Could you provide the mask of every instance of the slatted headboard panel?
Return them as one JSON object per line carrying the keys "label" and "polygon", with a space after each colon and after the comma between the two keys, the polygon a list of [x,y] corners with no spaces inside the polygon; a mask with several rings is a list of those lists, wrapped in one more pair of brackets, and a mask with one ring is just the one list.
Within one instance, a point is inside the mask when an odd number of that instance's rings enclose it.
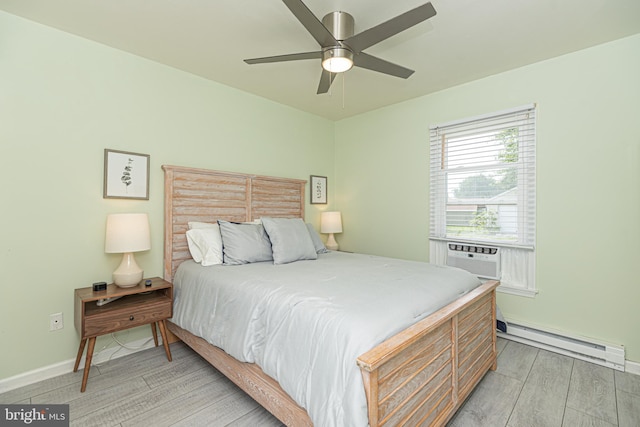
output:
{"label": "slatted headboard panel", "polygon": [[282,178],[163,165],[165,176],[165,222],[164,278],[172,283],[175,272],[180,263],[191,258],[185,236],[189,221],[214,222],[218,219],[237,222],[250,221],[264,216],[293,218],[298,217],[304,219],[305,195],[306,180]]}

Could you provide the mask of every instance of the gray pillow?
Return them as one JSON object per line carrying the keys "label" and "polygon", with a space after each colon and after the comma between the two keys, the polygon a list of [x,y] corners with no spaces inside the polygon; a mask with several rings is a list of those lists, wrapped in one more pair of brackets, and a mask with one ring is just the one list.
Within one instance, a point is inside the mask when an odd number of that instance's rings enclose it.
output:
{"label": "gray pillow", "polygon": [[314,227],[309,223],[306,224],[310,236],[312,240],[315,250],[317,254],[323,253],[327,253],[329,252],[326,248],[320,237]]}
{"label": "gray pillow", "polygon": [[274,264],[284,264],[300,260],[315,260],[317,256],[315,248],[305,224],[300,218],[275,218],[263,217],[261,220],[271,242]]}
{"label": "gray pillow", "polygon": [[271,248],[271,244],[262,224],[246,223],[235,223],[224,221],[218,221],[223,245],[223,263],[233,265],[264,261],[269,261],[273,260]]}

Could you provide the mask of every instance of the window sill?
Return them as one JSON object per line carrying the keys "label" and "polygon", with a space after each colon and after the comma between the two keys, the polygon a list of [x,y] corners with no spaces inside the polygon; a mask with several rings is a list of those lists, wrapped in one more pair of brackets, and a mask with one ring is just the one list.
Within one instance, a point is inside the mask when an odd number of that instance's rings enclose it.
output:
{"label": "window sill", "polygon": [[502,283],[496,290],[499,292],[512,295],[520,296],[524,297],[533,298],[538,294],[537,290],[524,289],[520,288],[511,287]]}

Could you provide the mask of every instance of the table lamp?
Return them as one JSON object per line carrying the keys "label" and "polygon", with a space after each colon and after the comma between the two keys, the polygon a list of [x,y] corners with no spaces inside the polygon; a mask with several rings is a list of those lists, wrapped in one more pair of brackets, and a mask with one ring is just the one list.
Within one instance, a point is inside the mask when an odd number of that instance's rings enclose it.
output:
{"label": "table lamp", "polygon": [[332,250],[338,250],[339,246],[336,240],[335,241],[334,233],[342,233],[341,213],[337,211],[331,212],[321,212],[321,233],[329,233],[327,241],[325,245],[327,249]]}
{"label": "table lamp", "polygon": [[144,272],[136,263],[133,252],[144,251],[150,249],[150,231],[148,217],[147,213],[125,213],[121,214],[110,214],[107,218],[105,248],[105,253],[123,253],[123,258],[121,263],[117,269],[113,272],[113,281],[117,286],[126,288],[136,286],[139,284],[143,277]]}

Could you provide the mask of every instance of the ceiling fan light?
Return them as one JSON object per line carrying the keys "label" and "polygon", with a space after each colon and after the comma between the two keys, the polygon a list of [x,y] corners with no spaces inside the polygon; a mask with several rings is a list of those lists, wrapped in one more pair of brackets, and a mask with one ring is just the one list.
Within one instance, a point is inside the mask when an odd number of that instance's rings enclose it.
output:
{"label": "ceiling fan light", "polygon": [[322,67],[326,70],[332,73],[339,73],[347,71],[353,67],[353,53],[349,50],[345,48],[332,48],[324,51],[323,56]]}

